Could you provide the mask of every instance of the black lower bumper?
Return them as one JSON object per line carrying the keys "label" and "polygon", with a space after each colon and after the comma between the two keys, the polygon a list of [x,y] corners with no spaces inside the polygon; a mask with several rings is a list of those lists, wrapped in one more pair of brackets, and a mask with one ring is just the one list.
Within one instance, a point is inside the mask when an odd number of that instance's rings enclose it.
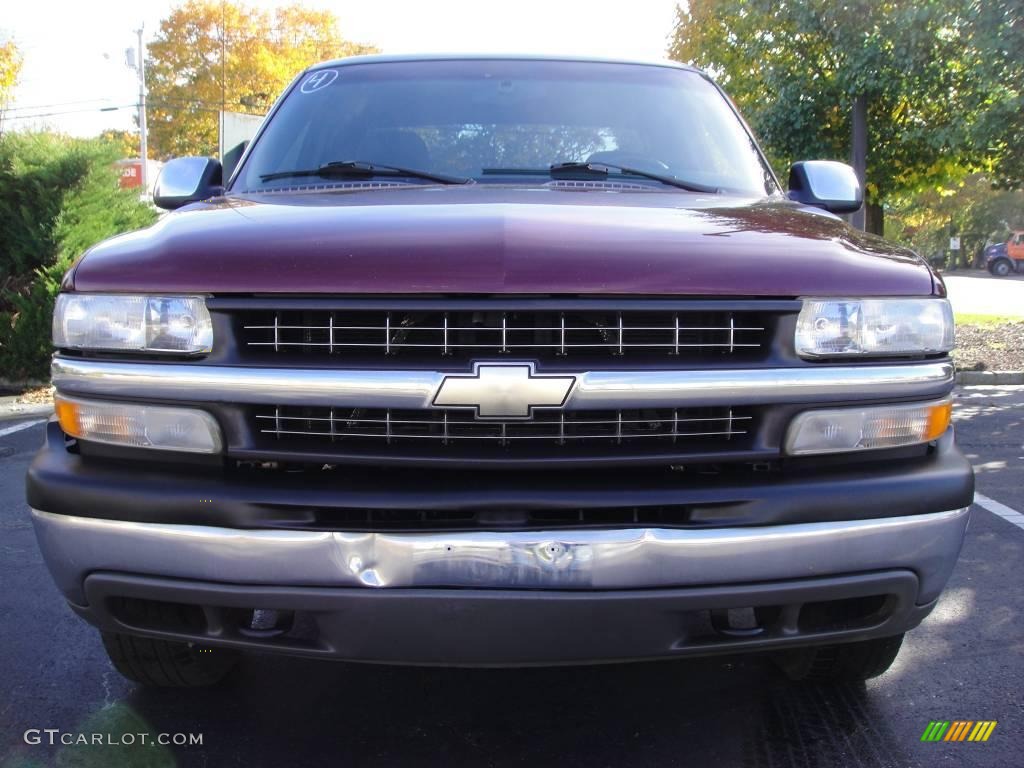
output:
{"label": "black lower bumper", "polygon": [[58,425],[50,423],[46,443],[29,468],[26,493],[31,507],[52,513],[123,521],[261,529],[382,530],[390,519],[390,531],[410,520],[407,530],[423,530],[414,513],[449,520],[448,530],[515,529],[531,527],[516,511],[543,511],[539,525],[559,527],[558,510],[608,510],[606,522],[615,520],[612,510],[657,511],[660,517],[625,520],[624,525],[649,522],[665,527],[711,528],[840,521],[932,513],[969,506],[974,496],[971,466],[956,446],[951,430],[933,446],[914,449],[914,455],[884,455],[787,462],[769,472],[708,472],[647,468],[621,468],[613,472],[547,472],[421,471],[339,467],[333,471],[251,472],[165,461],[154,455],[144,462],[84,455],[68,450]]}
{"label": "black lower bumper", "polygon": [[[649,590],[573,591],[410,589],[380,590],[232,585],[97,572],[85,579],[86,606],[72,606],[84,619],[105,630],[219,647],[368,662],[460,666],[498,666],[575,664],[732,653],[862,640],[905,632],[920,623],[936,604],[917,605],[918,579],[910,570],[891,571],[765,583]],[[273,617],[273,625],[253,629],[254,610]],[[151,611],[154,602],[162,603],[165,610]]]}

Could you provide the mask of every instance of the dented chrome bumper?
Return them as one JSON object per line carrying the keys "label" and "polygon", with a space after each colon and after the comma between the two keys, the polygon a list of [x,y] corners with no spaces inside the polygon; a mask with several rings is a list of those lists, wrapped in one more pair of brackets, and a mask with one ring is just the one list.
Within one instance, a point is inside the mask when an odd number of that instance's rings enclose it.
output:
{"label": "dented chrome bumper", "polygon": [[73,603],[84,604],[83,582],[91,573],[110,572],[241,585],[309,586],[366,589],[395,588],[464,588],[518,590],[619,590],[751,583],[899,569],[914,571],[919,583],[918,604],[934,601],[946,583],[958,556],[968,521],[968,509],[877,519],[718,529],[662,529],[558,530],[542,532],[380,533],[232,529],[204,526],[128,522],[60,515],[32,510],[41,551],[61,591]]}

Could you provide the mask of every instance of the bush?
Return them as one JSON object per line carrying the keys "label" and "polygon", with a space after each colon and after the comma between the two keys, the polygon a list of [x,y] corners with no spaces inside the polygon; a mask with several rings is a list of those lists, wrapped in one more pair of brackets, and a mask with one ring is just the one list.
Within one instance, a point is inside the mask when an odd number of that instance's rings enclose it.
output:
{"label": "bush", "polygon": [[51,262],[59,247],[56,237],[56,227],[66,193],[77,185],[88,173],[90,160],[82,145],[52,134],[6,134],[0,141],[0,284],[8,287],[13,280],[30,277],[34,270]]}
{"label": "bush", "polygon": [[8,134],[0,138],[0,324],[0,377],[11,380],[44,379],[48,377],[52,307],[64,273],[87,248],[108,236],[150,225],[156,218],[153,209],[139,201],[136,193],[118,188],[118,174],[113,165],[118,150],[110,144],[94,140],[79,140],[48,134]]}

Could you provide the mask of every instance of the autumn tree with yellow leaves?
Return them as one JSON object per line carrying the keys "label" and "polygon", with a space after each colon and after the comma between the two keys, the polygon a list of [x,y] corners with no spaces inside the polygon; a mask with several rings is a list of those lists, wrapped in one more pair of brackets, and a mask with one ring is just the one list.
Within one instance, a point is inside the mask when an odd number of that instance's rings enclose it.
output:
{"label": "autumn tree with yellow leaves", "polygon": [[191,0],[173,10],[161,23],[157,37],[148,47],[147,65],[149,150],[152,157],[163,158],[188,155],[215,155],[218,148],[219,112],[223,110],[262,115],[295,75],[309,65],[324,60],[377,51],[375,47],[346,41],[341,35],[338,20],[333,13],[290,5],[268,12],[239,3],[214,0]]}
{"label": "autumn tree with yellow leaves", "polygon": [[17,47],[13,41],[9,40],[0,44],[0,118],[5,108],[19,76],[22,64],[22,59]]}

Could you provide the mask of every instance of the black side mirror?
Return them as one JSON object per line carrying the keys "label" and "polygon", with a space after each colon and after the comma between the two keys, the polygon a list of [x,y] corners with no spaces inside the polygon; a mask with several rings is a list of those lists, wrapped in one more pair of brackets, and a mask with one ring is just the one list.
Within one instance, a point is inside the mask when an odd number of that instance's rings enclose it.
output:
{"label": "black side mirror", "polygon": [[863,203],[863,191],[853,168],[846,164],[834,161],[804,161],[795,163],[791,166],[789,178],[789,198],[807,205],[816,206],[837,214],[850,213],[859,210]]}
{"label": "black side mirror", "polygon": [[216,159],[203,157],[185,157],[172,160],[165,164],[155,184],[153,200],[156,206],[169,210],[174,210],[190,203],[217,196],[223,193],[223,170],[220,162]]}
{"label": "black side mirror", "polygon": [[222,175],[226,180],[230,178],[249,143],[249,139],[240,143],[223,153],[222,162],[223,168]]}

